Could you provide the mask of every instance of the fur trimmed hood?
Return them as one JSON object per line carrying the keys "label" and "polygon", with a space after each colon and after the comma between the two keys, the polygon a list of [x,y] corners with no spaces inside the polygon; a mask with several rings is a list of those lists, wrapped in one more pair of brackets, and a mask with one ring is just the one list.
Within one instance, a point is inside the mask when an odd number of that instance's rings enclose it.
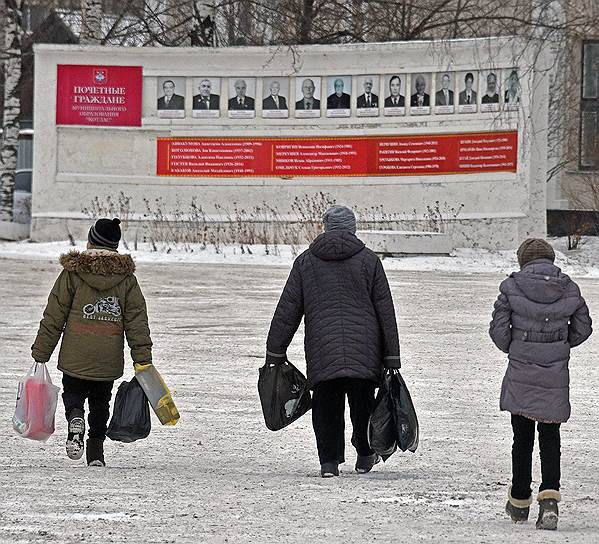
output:
{"label": "fur trimmed hood", "polygon": [[135,272],[135,264],[131,256],[127,254],[120,254],[114,251],[92,249],[81,252],[74,250],[60,257],[60,263],[67,272],[75,273],[78,276],[86,283],[95,289],[101,291],[113,288]]}
{"label": "fur trimmed hood", "polygon": [[116,252],[105,250],[89,250],[81,252],[74,250],[60,257],[60,263],[66,271],[82,274],[94,274],[106,276],[111,275],[133,274],[135,271],[135,264],[131,256],[127,254],[120,254]]}

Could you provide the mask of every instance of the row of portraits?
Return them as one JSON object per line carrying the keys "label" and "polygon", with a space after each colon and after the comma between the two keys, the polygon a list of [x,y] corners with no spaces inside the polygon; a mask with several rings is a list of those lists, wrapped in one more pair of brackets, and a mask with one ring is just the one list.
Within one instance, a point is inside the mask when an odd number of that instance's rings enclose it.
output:
{"label": "row of portraits", "polygon": [[[262,117],[267,118],[287,118],[292,110],[297,118],[320,117],[323,109],[328,117],[349,117],[354,106],[358,116],[378,116],[382,108],[384,115],[405,115],[408,110],[411,115],[458,113],[495,112],[501,109],[518,109],[521,98],[521,89],[518,71],[514,69],[481,72],[477,71],[378,75],[313,77],[295,77],[295,98],[290,97],[291,78],[281,77],[261,78],[262,88]],[[219,117],[222,108],[226,110],[230,118],[255,118],[257,78],[228,78],[228,88],[223,89],[222,77],[198,77],[193,79],[192,110],[195,118]],[[183,118],[186,114],[186,93],[187,79],[183,77],[160,77],[157,86],[157,113],[160,118]],[[356,79],[357,96],[354,104],[352,100],[352,76]],[[326,83],[326,98],[321,97],[323,79]],[[226,100],[221,101],[221,92],[227,92]]]}

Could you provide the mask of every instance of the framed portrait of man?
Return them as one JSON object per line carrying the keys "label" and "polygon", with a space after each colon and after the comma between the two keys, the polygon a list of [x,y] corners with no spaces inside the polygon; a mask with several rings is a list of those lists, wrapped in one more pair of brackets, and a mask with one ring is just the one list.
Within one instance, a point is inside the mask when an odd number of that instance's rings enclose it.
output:
{"label": "framed portrait of man", "polygon": [[349,117],[351,114],[351,84],[352,80],[351,76],[329,76],[327,79],[327,117]]}
{"label": "framed portrait of man", "polygon": [[185,118],[185,105],[186,83],[186,78],[182,77],[166,77],[159,77],[157,81],[157,113],[158,117],[170,119],[181,118]]}
{"label": "framed portrait of man", "polygon": [[415,73],[411,75],[410,113],[412,115],[427,115],[431,113],[431,98],[430,94],[432,85],[432,75],[429,73]]}
{"label": "framed portrait of man", "polygon": [[518,68],[514,68],[504,71],[504,106],[506,110],[518,110],[520,106],[522,92]]}
{"label": "framed portrait of man", "polygon": [[500,76],[500,72],[496,70],[492,70],[481,73],[481,87],[482,85],[481,93],[480,108],[481,112],[496,112],[500,110],[500,86],[499,82]]}
{"label": "framed portrait of man", "polygon": [[193,89],[192,114],[194,118],[218,118],[220,115],[220,98],[221,80],[217,77],[198,77],[193,79]]}
{"label": "framed portrait of man", "polygon": [[321,116],[321,99],[320,101],[321,78],[317,76],[299,76],[294,80],[296,81],[295,106],[295,118],[317,118]]}
{"label": "framed portrait of man", "polygon": [[262,79],[262,118],[288,118],[289,114],[289,78],[285,77],[270,77]]}
{"label": "framed portrait of man", "polygon": [[376,75],[367,75],[365,76],[357,76],[357,100],[356,104],[357,108],[356,112],[357,116],[364,117],[379,116],[379,96],[380,78]]}
{"label": "framed portrait of man", "polygon": [[472,71],[459,72],[458,77],[459,92],[458,97],[458,111],[461,113],[474,113],[478,111],[478,72],[472,69]]}
{"label": "framed portrait of man", "polygon": [[233,77],[229,78],[228,111],[228,117],[234,119],[249,119],[255,117],[255,101],[256,79],[245,77]]}
{"label": "framed portrait of man", "polygon": [[433,110],[435,114],[451,114],[455,112],[455,74],[452,72],[440,72],[435,75],[436,91],[434,97],[434,103]]}
{"label": "framed portrait of man", "polygon": [[392,74],[384,76],[385,99],[384,97],[384,116],[402,116],[406,114],[405,94],[407,79],[407,75],[403,74]]}

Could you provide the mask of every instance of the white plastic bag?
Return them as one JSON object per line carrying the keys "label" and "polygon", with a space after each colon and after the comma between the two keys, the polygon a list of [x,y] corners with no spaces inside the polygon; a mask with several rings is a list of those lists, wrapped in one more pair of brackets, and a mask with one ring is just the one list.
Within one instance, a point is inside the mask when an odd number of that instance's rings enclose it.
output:
{"label": "white plastic bag", "polygon": [[45,364],[34,363],[25,377],[19,382],[17,394],[15,413],[13,417],[13,428],[21,437],[39,441],[46,441],[54,432],[55,413],[57,405],[60,388],[53,385],[48,371]]}

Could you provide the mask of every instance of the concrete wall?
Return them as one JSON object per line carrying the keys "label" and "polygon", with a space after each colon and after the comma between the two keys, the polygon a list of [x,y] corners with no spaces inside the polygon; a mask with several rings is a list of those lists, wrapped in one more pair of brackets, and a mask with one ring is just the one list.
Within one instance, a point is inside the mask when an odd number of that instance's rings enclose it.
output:
{"label": "concrete wall", "polygon": [[[337,201],[362,208],[383,205],[386,212],[423,214],[436,201],[457,208],[463,205],[453,232],[457,245],[513,249],[525,236],[545,236],[548,87],[545,56],[513,39],[460,40],[440,43],[420,42],[286,48],[120,48],[38,45],[35,50],[35,147],[33,180],[32,239],[37,240],[65,239],[68,231],[76,237],[84,236],[90,221],[81,211],[96,197],[118,196],[121,191],[132,198],[134,210],[141,218],[145,209],[144,199],[162,198],[166,208],[187,205],[195,196],[205,209],[213,210],[216,203],[230,208],[235,201],[247,208],[265,201],[287,215],[294,197],[321,192],[330,193]],[[156,138],[167,136],[326,136],[426,134],[515,129],[519,131],[518,173],[386,177],[314,178],[249,178],[241,179],[156,177]],[[208,76],[225,78],[291,76],[289,103],[294,101],[294,77],[480,70],[507,70],[518,66],[523,89],[522,106],[517,112],[359,118],[354,115],[346,119],[294,119],[261,119],[262,88],[257,84],[255,120],[227,119],[226,112],[217,119],[193,119],[189,110],[185,119],[159,119],[155,112],[157,79],[162,76],[187,77],[187,97],[192,93],[191,77]],[[143,65],[143,119],[141,128],[55,126],[56,64]],[[359,93],[354,78],[353,105]]]}

